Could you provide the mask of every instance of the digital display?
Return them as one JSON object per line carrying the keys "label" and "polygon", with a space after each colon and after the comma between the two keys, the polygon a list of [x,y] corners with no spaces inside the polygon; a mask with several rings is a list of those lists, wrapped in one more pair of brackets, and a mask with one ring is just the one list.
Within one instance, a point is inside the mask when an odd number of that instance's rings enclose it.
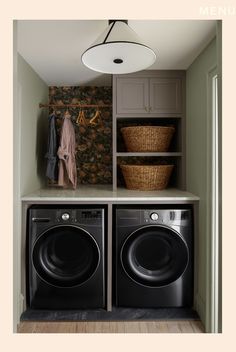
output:
{"label": "digital display", "polygon": [[85,219],[89,219],[100,218],[101,216],[101,212],[99,211],[82,211],[82,218]]}

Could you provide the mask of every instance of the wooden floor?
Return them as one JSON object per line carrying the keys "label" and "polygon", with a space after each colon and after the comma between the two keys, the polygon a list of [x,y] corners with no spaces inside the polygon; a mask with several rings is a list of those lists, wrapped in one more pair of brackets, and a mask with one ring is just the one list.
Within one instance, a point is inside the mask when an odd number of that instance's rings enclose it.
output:
{"label": "wooden floor", "polygon": [[21,322],[18,326],[18,333],[203,333],[204,331],[203,327],[200,321],[153,321],[131,322],[93,322]]}

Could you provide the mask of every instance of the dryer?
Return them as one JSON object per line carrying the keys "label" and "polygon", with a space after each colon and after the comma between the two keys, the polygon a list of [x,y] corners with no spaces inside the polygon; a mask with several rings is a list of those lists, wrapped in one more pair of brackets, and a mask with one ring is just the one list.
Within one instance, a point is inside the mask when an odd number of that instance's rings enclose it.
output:
{"label": "dryer", "polygon": [[192,306],[193,300],[193,239],[192,210],[186,207],[185,209],[174,208],[164,209],[159,206],[154,206],[142,208],[137,208],[117,206],[116,211],[116,227],[115,250],[116,254],[115,277],[115,298],[117,306],[149,308],[162,307],[175,307]]}
{"label": "dryer", "polygon": [[104,253],[105,231],[105,208],[101,207],[91,206],[82,207],[78,206],[67,205],[45,206],[36,205],[29,208],[28,213],[27,256],[27,303],[29,308],[42,309],[78,309],[101,308],[105,307],[105,272]]}

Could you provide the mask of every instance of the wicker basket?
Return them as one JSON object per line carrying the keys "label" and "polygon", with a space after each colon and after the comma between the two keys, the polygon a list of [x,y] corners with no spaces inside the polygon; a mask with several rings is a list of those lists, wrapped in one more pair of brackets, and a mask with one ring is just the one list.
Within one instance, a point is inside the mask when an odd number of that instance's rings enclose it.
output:
{"label": "wicker basket", "polygon": [[125,127],[121,128],[121,132],[123,136],[125,142],[126,148],[128,152],[164,152],[168,151],[169,146],[174,133],[175,129],[174,127],[159,126],[135,126],[133,127]]}
{"label": "wicker basket", "polygon": [[120,165],[125,181],[127,188],[133,190],[141,190],[145,191],[150,190],[161,190],[166,188],[168,184],[174,165]]}

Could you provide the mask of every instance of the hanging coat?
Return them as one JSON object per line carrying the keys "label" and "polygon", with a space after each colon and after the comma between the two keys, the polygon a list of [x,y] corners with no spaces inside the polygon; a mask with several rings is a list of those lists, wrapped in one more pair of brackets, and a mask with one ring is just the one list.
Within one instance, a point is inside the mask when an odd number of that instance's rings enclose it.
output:
{"label": "hanging coat", "polygon": [[58,148],[58,138],[56,130],[56,118],[55,114],[51,114],[49,117],[49,121],[48,138],[47,152],[45,156],[47,159],[46,175],[49,179],[53,181],[57,181],[58,177],[58,158],[57,154]]}
{"label": "hanging coat", "polygon": [[58,185],[63,186],[67,186],[72,185],[75,190],[77,183],[77,175],[75,155],[75,150],[76,144],[74,127],[70,118],[65,118],[62,126],[60,144],[58,151],[59,163],[59,168]]}

